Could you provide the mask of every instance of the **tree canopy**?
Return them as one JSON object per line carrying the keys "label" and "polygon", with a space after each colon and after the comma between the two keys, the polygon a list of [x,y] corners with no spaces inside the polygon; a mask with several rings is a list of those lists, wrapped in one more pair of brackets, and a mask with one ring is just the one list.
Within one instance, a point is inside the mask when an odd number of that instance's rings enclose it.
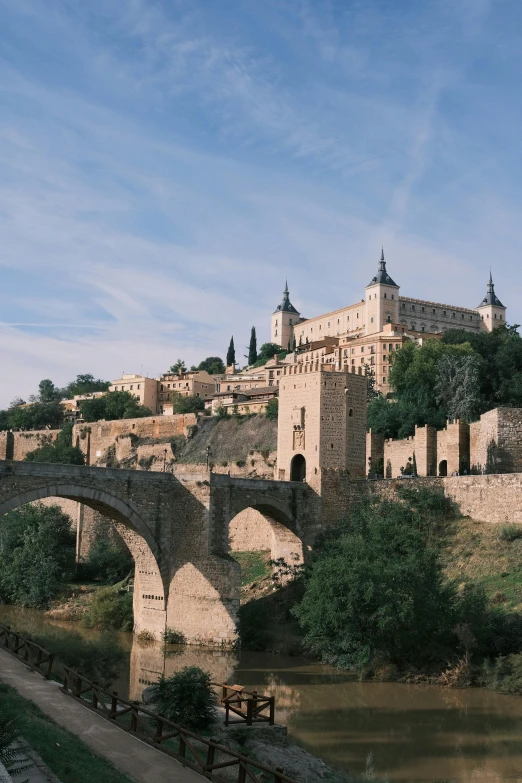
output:
{"label": "tree canopy", "polygon": [[[27,430],[35,430],[49,428],[59,428],[63,421],[64,413],[62,407],[59,402],[37,402],[27,405],[27,407],[18,407],[12,403],[10,408],[6,411],[2,411],[0,417],[0,427],[4,429]],[[18,400],[13,403],[19,403]]]}
{"label": "tree canopy", "polygon": [[110,386],[110,381],[106,381],[99,379],[95,379],[93,375],[89,374],[80,374],[64,388],[64,399],[70,399],[77,395],[81,395],[108,390]]}
{"label": "tree canopy", "polygon": [[287,351],[280,346],[273,343],[266,343],[261,345],[258,355],[257,361],[253,364],[256,368],[262,366],[268,361],[272,359],[277,355],[281,358],[285,358]]}
{"label": "tree canopy", "polygon": [[78,446],[73,446],[72,441],[72,431],[73,425],[70,423],[66,423],[54,441],[49,441],[45,443],[37,449],[26,454],[25,461],[30,461],[34,462],[85,465],[85,460],[84,455]]}
{"label": "tree canopy", "polygon": [[187,370],[184,360],[180,359],[178,359],[175,364],[174,364],[170,367],[169,372],[175,374],[181,374],[186,372]]}
{"label": "tree canopy", "polygon": [[381,501],[365,501],[356,507],[347,522],[328,534],[314,556],[305,584],[305,595],[295,613],[306,632],[305,640],[310,649],[327,661],[343,667],[364,669],[373,665],[379,660],[402,665],[415,664],[431,658],[435,650],[450,643],[452,629],[456,620],[456,586],[444,582],[442,569],[436,549],[429,545],[425,510],[420,514],[408,503]]}
{"label": "tree canopy", "polygon": [[109,392],[104,396],[82,401],[81,406],[81,411],[85,422],[92,422],[100,420],[110,420],[134,418],[140,418],[152,415],[152,411],[148,407],[141,405],[135,396],[129,392],[124,391]]}
{"label": "tree canopy", "polygon": [[390,400],[380,396],[370,400],[368,407],[368,427],[389,437],[403,437],[413,434],[415,426],[431,425],[437,428],[444,427],[447,419],[475,420],[484,412],[500,405],[522,405],[522,340],[516,327],[502,326],[493,331],[475,334],[460,330],[451,330],[445,333],[441,340],[428,339],[422,346],[412,341],[390,356],[392,363],[389,375],[390,386],[392,391]]}
{"label": "tree canopy", "polygon": [[181,414],[186,413],[195,413],[204,410],[205,405],[203,399],[195,395],[184,396],[177,394],[173,400],[173,412]]}
{"label": "tree canopy", "polygon": [[205,359],[197,366],[192,366],[190,371],[205,371],[211,374],[221,374],[225,372],[225,366],[222,359],[216,356],[212,356]]}
{"label": "tree canopy", "polygon": [[5,515],[0,526],[0,561],[2,565],[0,572],[0,599],[5,602],[16,603],[30,607],[46,607],[59,590],[61,580],[71,572],[74,566],[75,550],[75,538],[71,530],[71,519],[57,506],[46,506],[29,504]]}

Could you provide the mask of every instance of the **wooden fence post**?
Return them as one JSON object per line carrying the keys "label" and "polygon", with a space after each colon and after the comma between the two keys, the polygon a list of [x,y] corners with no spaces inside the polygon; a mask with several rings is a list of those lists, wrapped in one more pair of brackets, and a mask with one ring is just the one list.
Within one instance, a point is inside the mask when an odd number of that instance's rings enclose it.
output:
{"label": "wooden fence post", "polygon": [[117,711],[117,691],[113,691],[112,693],[111,706],[111,716],[114,716],[114,720],[116,719]]}
{"label": "wooden fence post", "polygon": [[271,695],[270,700],[270,708],[269,721],[269,725],[273,726],[275,722],[275,697]]}
{"label": "wooden fence post", "polygon": [[282,775],[285,773],[281,767],[276,767],[276,769],[274,779],[274,783],[283,783]]}
{"label": "wooden fence post", "polygon": [[253,718],[253,709],[252,711],[253,703],[253,699],[249,699],[246,701],[247,707],[247,726],[252,726]]}
{"label": "wooden fence post", "polygon": [[131,713],[131,726],[130,730],[134,732],[136,732],[137,728],[137,715],[136,713],[137,709],[136,702],[134,702],[133,705]]}

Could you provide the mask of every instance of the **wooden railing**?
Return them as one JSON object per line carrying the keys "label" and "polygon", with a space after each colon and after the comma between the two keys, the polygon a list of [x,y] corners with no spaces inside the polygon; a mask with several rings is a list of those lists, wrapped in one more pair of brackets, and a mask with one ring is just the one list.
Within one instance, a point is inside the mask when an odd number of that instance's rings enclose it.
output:
{"label": "wooden railing", "polygon": [[54,660],[54,654],[49,652],[39,645],[21,636],[17,633],[11,630],[8,626],[0,625],[0,646],[23,660],[26,665],[42,674],[47,680],[51,676]]}
{"label": "wooden railing", "polygon": [[[250,759],[210,739],[200,736],[135,702],[130,702],[107,690],[66,666],[60,666],[63,673],[63,692],[114,724],[181,762],[215,783],[297,783],[278,767],[274,770]],[[35,643],[21,636],[6,626],[0,624],[0,645],[47,679],[51,676],[54,660],[54,655]],[[248,726],[260,719],[257,713],[257,703],[271,700],[270,717],[263,716],[260,720],[273,720],[274,706],[272,697],[262,697],[240,690],[238,686],[219,686],[227,690],[222,692],[224,700],[232,690],[231,699],[233,695],[253,704],[250,709],[251,723],[248,724],[248,706],[245,712]],[[219,774],[224,769],[231,771],[234,776]],[[237,703],[232,700],[234,707],[231,711],[236,712]],[[240,707],[237,713],[243,715]]]}
{"label": "wooden railing", "polygon": [[[251,692],[244,690],[241,686],[222,684],[216,686],[221,689],[220,703],[225,709],[225,726],[236,723],[246,723],[247,726],[251,726],[255,723],[265,722],[272,726],[275,722],[275,697],[259,695],[257,691]],[[238,718],[230,720],[230,712]]]}
{"label": "wooden railing", "polygon": [[[202,737],[135,702],[130,702],[118,696],[116,692],[111,692],[64,666],[64,680],[63,691],[128,732],[139,737],[143,741],[158,748],[204,776],[209,780],[219,783],[248,783],[296,783],[293,779],[284,774],[281,768],[271,769],[219,744],[215,740]],[[221,775],[219,771],[226,768],[235,772],[234,778]]]}

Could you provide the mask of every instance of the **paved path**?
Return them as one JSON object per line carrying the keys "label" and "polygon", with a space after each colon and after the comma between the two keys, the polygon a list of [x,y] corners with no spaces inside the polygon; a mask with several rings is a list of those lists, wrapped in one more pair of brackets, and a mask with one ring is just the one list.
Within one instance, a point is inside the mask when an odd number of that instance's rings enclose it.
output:
{"label": "paved path", "polygon": [[66,730],[78,736],[98,755],[107,759],[137,783],[201,783],[205,779],[194,771],[182,767],[180,763],[113,725],[61,692],[57,685],[32,672],[7,652],[0,650],[0,680],[11,686],[23,697],[33,702],[47,715]]}

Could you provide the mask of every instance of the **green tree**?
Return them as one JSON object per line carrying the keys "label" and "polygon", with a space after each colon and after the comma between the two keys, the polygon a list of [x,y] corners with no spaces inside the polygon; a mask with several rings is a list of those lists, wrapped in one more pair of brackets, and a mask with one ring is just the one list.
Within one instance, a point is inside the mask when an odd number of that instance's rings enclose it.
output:
{"label": "green tree", "polygon": [[178,724],[193,730],[205,730],[215,718],[215,707],[217,699],[212,687],[210,673],[194,666],[188,666],[167,678],[163,676],[158,682],[151,687],[151,700],[156,706],[158,713]]}
{"label": "green tree", "polygon": [[47,403],[59,401],[63,398],[63,390],[56,387],[50,379],[45,379],[40,381],[38,399],[40,402]]}
{"label": "green tree", "polygon": [[367,398],[368,402],[381,395],[376,386],[375,370],[373,366],[366,364],[365,363],[364,368],[367,380]]}
{"label": "green tree", "polygon": [[252,366],[256,362],[258,357],[257,352],[257,343],[256,330],[254,325],[251,329],[251,334],[249,346],[248,357],[248,364]]}
{"label": "green tree", "polygon": [[64,414],[63,409],[59,402],[36,402],[25,407],[11,407],[8,411],[8,427],[17,430],[33,430],[49,428],[59,428],[63,421]]}
{"label": "green tree", "polygon": [[35,504],[22,507],[5,515],[0,526],[0,595],[1,600],[8,603],[15,603],[30,607],[45,607],[59,591],[61,581],[71,574],[74,567],[75,551],[75,537],[71,531],[72,521],[58,506],[46,506]]}
{"label": "green tree", "polygon": [[345,667],[370,668],[379,660],[401,665],[415,665],[433,658],[450,640],[455,614],[455,587],[444,583],[442,569],[436,550],[427,544],[425,534],[418,526],[415,511],[404,503],[369,501],[356,506],[348,521],[327,536],[313,561],[306,580],[304,598],[295,612],[306,633],[305,640],[310,649],[327,661]]}
{"label": "green tree", "polygon": [[278,398],[273,398],[268,401],[265,413],[266,418],[272,420],[278,420],[278,410],[279,406],[278,402]]}
{"label": "green tree", "polygon": [[93,375],[89,374],[79,374],[75,379],[66,386],[64,391],[66,399],[70,399],[77,395],[81,395],[104,391],[108,391],[110,386],[110,381],[106,381],[99,379],[95,379]]}
{"label": "green tree", "polygon": [[484,401],[480,391],[480,358],[475,354],[468,354],[464,356],[444,355],[437,364],[437,381],[434,389],[436,402],[447,412],[448,419],[459,419],[468,423],[478,418],[483,406]]}
{"label": "green tree", "polygon": [[125,391],[109,392],[102,397],[85,400],[81,402],[81,410],[84,421],[91,422],[102,420],[111,420],[135,418],[140,418],[152,415],[152,411],[147,407],[140,404],[138,400],[132,393]]}
{"label": "green tree", "polygon": [[280,358],[284,358],[288,352],[282,349],[282,347],[276,344],[272,343],[266,343],[261,346],[258,354],[258,358],[254,365],[256,367],[264,365],[268,361],[274,358],[275,354]]}
{"label": "green tree", "polygon": [[204,410],[205,406],[203,399],[195,395],[186,396],[176,395],[173,400],[173,412],[181,414],[188,413],[196,413]]}
{"label": "green tree", "polygon": [[203,360],[197,367],[191,368],[195,370],[206,371],[210,374],[223,374],[225,371],[225,366],[221,358],[216,356],[211,356]]}
{"label": "green tree", "polygon": [[98,580],[104,583],[112,585],[122,580],[130,574],[134,569],[134,561],[128,549],[118,546],[103,538],[99,538],[90,548],[86,561],[81,564],[81,570],[82,578],[93,580]]}
{"label": "green tree", "polygon": [[54,441],[49,441],[45,443],[37,449],[26,454],[24,461],[47,463],[72,464],[81,465],[85,465],[85,459],[80,447],[72,445],[72,424],[69,423],[64,425],[62,429]]}
{"label": "green tree", "polygon": [[235,366],[236,362],[235,348],[234,343],[234,339],[232,335],[227,352],[226,361],[227,367]]}
{"label": "green tree", "polygon": [[170,367],[169,372],[176,374],[182,374],[186,372],[187,370],[185,363],[182,359],[178,359],[175,364],[174,364]]}

